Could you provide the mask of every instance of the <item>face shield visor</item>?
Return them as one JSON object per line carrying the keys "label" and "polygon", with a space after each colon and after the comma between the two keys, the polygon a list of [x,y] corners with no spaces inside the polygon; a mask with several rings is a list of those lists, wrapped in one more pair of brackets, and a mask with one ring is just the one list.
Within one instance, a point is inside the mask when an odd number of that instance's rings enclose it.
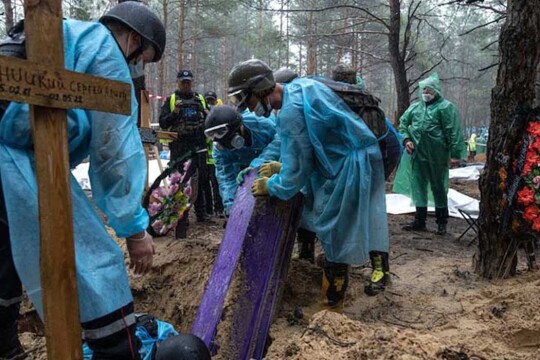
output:
{"label": "face shield visor", "polygon": [[229,102],[234,106],[235,106],[238,111],[241,112],[245,111],[248,106],[249,101],[252,95],[252,93],[246,90],[239,90],[237,91],[232,93],[228,95],[229,97]]}

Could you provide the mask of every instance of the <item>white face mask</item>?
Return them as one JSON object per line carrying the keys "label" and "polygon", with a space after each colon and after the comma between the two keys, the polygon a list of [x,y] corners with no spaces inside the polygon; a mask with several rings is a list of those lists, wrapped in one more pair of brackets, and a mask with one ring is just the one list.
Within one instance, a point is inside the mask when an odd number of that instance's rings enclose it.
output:
{"label": "white face mask", "polygon": [[434,99],[434,95],[427,93],[423,93],[422,95],[423,101],[427,103],[433,100]]}
{"label": "white face mask", "polygon": [[131,78],[134,79],[144,76],[144,62],[142,58],[142,57],[134,64],[128,64],[130,72]]}
{"label": "white face mask", "polygon": [[[139,48],[137,49],[128,56],[126,58],[130,72],[131,79],[135,79],[144,76],[144,63],[142,55],[141,57],[142,49],[139,45]],[[129,52],[130,48],[131,34],[127,37],[126,51]],[[132,62],[137,55],[139,59],[133,64]]]}
{"label": "white face mask", "polygon": [[258,116],[261,117],[269,117],[272,111],[272,107],[268,102],[265,107],[261,101],[259,101],[256,106],[253,112]]}

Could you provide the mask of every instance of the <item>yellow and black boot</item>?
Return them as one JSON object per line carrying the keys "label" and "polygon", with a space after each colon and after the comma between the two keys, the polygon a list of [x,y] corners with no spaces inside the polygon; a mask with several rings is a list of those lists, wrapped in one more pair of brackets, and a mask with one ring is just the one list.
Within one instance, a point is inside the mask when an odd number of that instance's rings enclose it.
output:
{"label": "yellow and black boot", "polygon": [[321,293],[321,300],[325,308],[327,308],[332,311],[338,312],[342,312],[343,310],[345,294],[348,287],[349,279],[349,266],[346,264],[329,262],[328,260],[325,260],[323,271],[323,277]]}
{"label": "yellow and black boot", "polygon": [[388,254],[387,252],[371,251],[370,254],[370,258],[372,266],[372,273],[370,281],[366,285],[364,289],[365,293],[369,296],[374,296],[384,291],[389,283],[390,281],[390,275]]}

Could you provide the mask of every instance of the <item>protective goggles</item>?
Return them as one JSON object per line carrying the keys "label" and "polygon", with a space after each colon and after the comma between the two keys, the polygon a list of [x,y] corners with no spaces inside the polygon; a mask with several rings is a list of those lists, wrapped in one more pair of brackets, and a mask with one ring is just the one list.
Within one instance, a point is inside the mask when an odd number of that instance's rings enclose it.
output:
{"label": "protective goggles", "polygon": [[236,107],[238,111],[243,112],[248,106],[249,101],[251,97],[252,93],[248,91],[244,90],[240,90],[229,95],[229,100],[232,105]]}
{"label": "protective goggles", "polygon": [[205,135],[213,141],[216,141],[223,138],[224,137],[228,134],[229,130],[228,124],[222,124],[217,126],[209,128],[204,131]]}

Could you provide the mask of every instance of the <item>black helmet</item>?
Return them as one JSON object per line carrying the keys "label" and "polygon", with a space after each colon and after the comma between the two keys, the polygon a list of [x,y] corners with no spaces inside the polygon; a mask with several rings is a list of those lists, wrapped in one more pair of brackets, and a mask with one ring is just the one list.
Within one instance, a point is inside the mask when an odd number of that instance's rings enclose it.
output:
{"label": "black helmet", "polygon": [[219,139],[226,135],[229,131],[238,129],[242,123],[242,115],[237,111],[235,107],[227,105],[213,107],[207,116],[205,122],[205,134],[210,138],[214,140]]}
{"label": "black helmet", "polygon": [[283,67],[275,71],[274,71],[273,75],[276,83],[288,83],[295,79],[299,77],[299,75],[291,69]]}
{"label": "black helmet", "polygon": [[205,121],[205,135],[213,141],[217,149],[221,151],[224,147],[231,150],[243,148],[246,139],[241,134],[242,116],[235,107],[225,105],[212,107]]}
{"label": "black helmet", "polygon": [[164,51],[166,42],[166,33],[164,25],[157,15],[145,4],[135,1],[125,1],[115,6],[98,20],[105,25],[110,22],[117,22],[127,27],[137,33],[147,41],[151,43],[155,50],[155,55],[152,62],[156,62],[160,60]]}
{"label": "black helmet", "polygon": [[235,66],[231,71],[228,78],[228,82],[229,90],[228,88],[229,97],[238,94],[243,91],[245,91],[256,94],[273,89],[275,85],[272,69],[268,65],[262,61],[257,59],[253,59],[251,60],[245,61]]}
{"label": "black helmet", "polygon": [[195,335],[189,334],[183,334],[175,336],[171,336],[164,340],[156,344],[155,360],[211,360],[210,352],[203,341]]}
{"label": "black helmet", "polygon": [[213,91],[207,91],[204,95],[205,99],[212,99],[217,100],[217,94]]}

